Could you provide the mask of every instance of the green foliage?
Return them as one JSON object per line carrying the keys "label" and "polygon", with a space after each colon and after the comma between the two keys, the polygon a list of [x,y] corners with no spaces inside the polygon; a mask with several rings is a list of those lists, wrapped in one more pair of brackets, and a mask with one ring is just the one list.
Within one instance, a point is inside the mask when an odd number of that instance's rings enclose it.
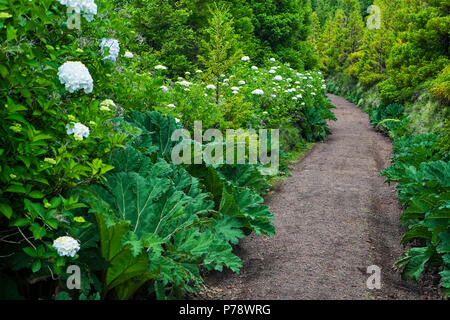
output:
{"label": "green foliage", "polygon": [[203,55],[198,57],[200,63],[206,67],[207,72],[211,75],[212,79],[216,85],[216,103],[219,104],[220,86],[221,86],[220,77],[229,71],[232,65],[238,60],[241,55],[241,51],[237,46],[237,36],[234,32],[233,27],[233,20],[229,18],[228,10],[223,6],[219,7],[214,3],[214,7],[210,9],[211,18],[208,20],[209,26],[204,32],[208,35],[209,41],[202,41],[202,47]]}
{"label": "green foliage", "polygon": [[[316,47],[317,51],[320,55],[321,67],[329,73],[344,72],[348,76],[358,80],[362,84],[367,87],[377,85],[380,95],[382,105],[388,105],[394,103],[404,104],[416,96],[426,86],[433,96],[439,98],[444,104],[448,103],[448,63],[448,32],[450,20],[448,14],[448,3],[444,1],[403,0],[399,1],[375,0],[373,4],[380,8],[380,29],[363,28],[363,22],[357,2],[353,1],[340,1],[334,6],[335,12],[324,21],[319,21],[325,26],[321,39]],[[318,15],[325,19],[318,6],[314,4]]]}
{"label": "green foliage", "polygon": [[[404,278],[418,280],[421,274],[428,268],[434,266],[441,266],[441,286],[448,289],[448,280],[446,276],[449,265],[448,257],[450,245],[450,161],[440,160],[439,146],[442,136],[429,134],[410,137],[405,136],[394,141],[394,153],[392,159],[393,165],[380,174],[387,177],[387,182],[398,182],[397,189],[401,204],[408,206],[400,218],[409,229],[401,241],[405,245],[410,242],[420,240],[419,247],[415,247],[408,250],[400,257],[396,264],[397,268],[401,270]],[[448,294],[444,289],[444,295]]]}
{"label": "green foliage", "polygon": [[[182,76],[185,71],[193,71],[203,40],[209,40],[204,36],[208,33],[210,13],[209,9],[211,2],[198,0],[180,1],[146,0],[139,0],[123,5],[123,1],[116,0],[124,17],[130,19],[134,30],[136,30],[133,50],[143,57],[140,67],[145,68],[160,63],[171,66],[170,76]],[[269,58],[274,56],[285,62],[289,63],[297,69],[312,68],[316,63],[315,55],[311,47],[306,42],[310,23],[309,16],[311,12],[310,2],[305,0],[285,1],[263,1],[259,0],[245,1],[236,0],[230,1],[214,0],[216,6],[228,11],[233,19],[232,26],[236,33],[238,42],[237,46],[259,64]]]}
{"label": "green foliage", "polygon": [[378,127],[381,125],[385,127],[387,130],[392,131],[398,128],[402,125],[399,119],[401,119],[403,114],[404,108],[403,106],[396,104],[391,104],[385,107],[381,107],[371,110],[370,117],[370,122]]}
{"label": "green foliage", "polygon": [[[261,198],[270,186],[261,172],[268,169],[261,165],[174,165],[171,160],[171,152],[176,142],[170,139],[175,129],[192,129],[194,121],[202,121],[204,128],[281,128],[291,133],[282,139],[281,153],[286,155],[299,142],[324,140],[329,130],[325,120],[334,119],[324,88],[322,75],[318,72],[298,73],[290,65],[302,68],[314,66],[315,58],[311,48],[306,42],[309,26],[309,0],[275,2],[259,1],[218,1],[212,23],[207,25],[207,3],[203,1],[96,1],[98,12],[91,22],[82,17],[80,29],[69,28],[67,8],[58,1],[0,0],[0,93],[0,233],[0,265],[1,297],[34,299],[85,300],[134,298],[143,289],[158,298],[181,298],[183,293],[197,290],[202,280],[201,271],[230,269],[238,273],[242,261],[232,253],[232,246],[250,232],[270,236],[275,233],[271,214]],[[93,80],[93,90],[69,92],[59,79],[58,68],[69,60],[83,63]],[[113,50],[100,51],[99,46],[103,38],[115,38],[121,46],[115,62],[103,58]],[[67,289],[68,265],[78,265],[81,270],[81,290]],[[69,237],[81,246],[71,254],[61,253],[54,241],[63,236]],[[239,52],[239,47],[261,65],[257,71],[247,62],[236,62]],[[210,55],[200,52],[201,39],[210,44],[209,53],[219,48],[228,55]],[[208,72],[214,75],[221,92],[214,94],[207,88]],[[197,56],[202,53],[208,70],[197,72]],[[90,130],[82,135],[71,134],[75,122]],[[284,64],[268,58],[276,57],[291,64]],[[227,32],[218,36],[219,27],[225,27]],[[257,89],[264,91],[262,95],[252,94]]]}

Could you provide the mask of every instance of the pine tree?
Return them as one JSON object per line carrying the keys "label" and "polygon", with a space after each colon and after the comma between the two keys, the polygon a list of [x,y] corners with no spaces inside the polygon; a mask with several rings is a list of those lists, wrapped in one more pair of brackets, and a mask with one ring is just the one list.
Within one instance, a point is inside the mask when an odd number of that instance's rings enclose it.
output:
{"label": "pine tree", "polygon": [[208,73],[216,81],[216,103],[219,103],[220,89],[220,78],[222,74],[225,74],[238,59],[241,54],[241,50],[237,46],[237,36],[234,31],[233,24],[233,19],[230,17],[228,9],[223,5],[218,5],[215,3],[210,8],[211,17],[208,21],[209,25],[206,30],[207,40],[203,39],[202,44],[203,54],[198,56],[199,62],[204,66],[205,66]]}

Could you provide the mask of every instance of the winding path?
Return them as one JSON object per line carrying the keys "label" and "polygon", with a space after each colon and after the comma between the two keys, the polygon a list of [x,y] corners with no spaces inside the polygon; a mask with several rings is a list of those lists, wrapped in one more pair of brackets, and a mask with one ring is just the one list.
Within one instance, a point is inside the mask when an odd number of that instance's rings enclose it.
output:
{"label": "winding path", "polygon": [[[329,95],[338,121],[330,123],[332,133],[326,143],[317,144],[306,157],[292,168],[290,177],[285,180],[274,194],[266,199],[266,203],[276,217],[275,224],[277,234],[272,238],[251,236],[241,241],[235,252],[243,259],[243,267],[239,276],[229,272],[209,274],[206,285],[214,293],[212,298],[231,299],[424,299],[423,289],[417,285],[403,281],[391,267],[402,251],[400,240],[403,233],[399,219],[401,212],[397,204],[394,187],[384,183],[384,178],[377,175],[388,165],[392,147],[389,139],[378,133],[371,126],[367,115],[353,104],[335,95]],[[380,266],[382,289],[369,291],[366,286],[366,268],[371,265]]]}

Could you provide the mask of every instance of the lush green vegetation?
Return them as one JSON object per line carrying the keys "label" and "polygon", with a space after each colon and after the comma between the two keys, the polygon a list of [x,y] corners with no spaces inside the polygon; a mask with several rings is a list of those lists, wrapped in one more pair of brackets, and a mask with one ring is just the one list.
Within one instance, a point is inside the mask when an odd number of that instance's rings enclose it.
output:
{"label": "lush green vegetation", "polygon": [[[275,232],[271,214],[262,203],[269,186],[268,179],[276,174],[263,164],[175,164],[171,159],[172,151],[180,141],[192,146],[195,155],[196,142],[187,138],[171,141],[176,129],[194,129],[194,121],[202,121],[203,129],[280,129],[280,144],[268,153],[281,153],[280,175],[286,174],[290,155],[313,142],[325,139],[329,131],[325,119],[335,119],[325,93],[324,81],[320,72],[303,70],[314,65],[312,50],[306,43],[310,7],[301,1],[235,1],[227,6],[219,0],[216,4],[200,1],[94,1],[72,1],[83,15],[66,15],[66,0],[0,0],[0,124],[0,297],[10,299],[129,299],[137,297],[174,298],[199,290],[203,271],[230,269],[238,273],[242,262],[233,252],[233,246],[250,232],[271,237]],[[69,290],[66,283],[72,283],[68,266],[80,266],[82,290]],[[240,144],[233,138],[225,141],[206,141],[210,144]],[[74,28],[79,18],[80,28]]]}
{"label": "lush green vegetation", "polygon": [[[448,296],[450,287],[450,183],[449,104],[450,84],[448,76],[449,54],[449,34],[450,19],[448,1],[392,1],[376,0],[372,2],[381,9],[380,29],[365,28],[364,22],[359,1],[344,1],[334,9],[334,15],[323,18],[319,9],[315,19],[318,26],[316,36],[310,39],[320,55],[321,68],[327,72],[329,91],[346,97],[369,113],[371,122],[377,129],[386,133],[394,140],[394,152],[391,166],[381,173],[390,182],[396,182],[400,204],[406,209],[400,218],[407,230],[401,243],[411,245],[395,264],[405,279],[418,280],[423,273],[436,267],[441,277],[441,288],[444,296]],[[351,10],[345,9],[345,4],[352,4]],[[332,1],[325,1],[329,6]]]}
{"label": "lush green vegetation", "polygon": [[[228,268],[237,273],[243,264],[232,248],[249,233],[265,236],[274,236],[273,216],[262,201],[272,182],[287,174],[291,159],[330,133],[326,121],[335,119],[325,93],[326,86],[321,71],[328,77],[328,90],[347,97],[365,109],[375,127],[394,138],[393,166],[382,172],[389,182],[396,182],[400,201],[406,210],[401,219],[408,230],[401,242],[413,244],[396,263],[405,278],[417,280],[424,271],[438,267],[444,294],[448,294],[450,269],[449,124],[449,3],[443,0],[337,0],[203,1],[129,0],[0,0],[0,299],[90,299],[177,298],[200,289],[204,272]],[[195,137],[172,138],[180,128],[193,132],[196,121],[202,121],[202,134],[208,129],[251,129],[256,131],[242,141],[238,137],[201,141],[200,153],[219,145],[244,146],[245,164],[225,163],[174,164],[172,154],[182,142],[195,160],[199,152]],[[269,144],[256,146],[280,157],[279,172],[264,163],[250,164],[250,138],[259,138],[259,129],[280,129],[279,145],[270,143],[277,138],[269,134]],[[381,9],[380,29],[369,29],[364,24],[375,17],[366,10],[372,3]],[[81,290],[70,290],[72,265],[80,268]]]}

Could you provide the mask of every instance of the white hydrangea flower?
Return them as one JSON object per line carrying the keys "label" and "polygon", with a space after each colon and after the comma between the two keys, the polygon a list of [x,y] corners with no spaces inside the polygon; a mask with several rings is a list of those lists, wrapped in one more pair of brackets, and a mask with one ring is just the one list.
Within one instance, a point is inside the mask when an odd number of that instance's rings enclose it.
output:
{"label": "white hydrangea flower", "polygon": [[168,68],[162,65],[158,65],[154,67],[156,70],[165,70]]}
{"label": "white hydrangea flower", "polygon": [[79,250],[80,250],[80,246],[79,241],[69,236],[63,236],[58,238],[53,241],[53,246],[57,251],[58,255],[63,256],[65,256],[74,257]]}
{"label": "white hydrangea flower", "polygon": [[170,89],[166,86],[164,85],[159,88],[164,92],[168,92],[169,90]]}
{"label": "white hydrangea flower", "polygon": [[128,51],[126,51],[124,55],[125,58],[129,58],[130,59],[134,57],[133,53],[132,53]]}
{"label": "white hydrangea flower", "polygon": [[65,85],[66,90],[72,93],[77,91],[83,88],[85,93],[90,93],[93,89],[93,80],[88,70],[82,62],[76,62],[68,61],[58,68],[58,76],[61,83]]}
{"label": "white hydrangea flower", "polygon": [[94,1],[95,0],[58,0],[60,4],[67,6],[68,8],[72,8],[76,11],[75,12],[79,14],[82,13],[85,19],[90,22],[94,19],[94,17],[97,13],[97,6]]}
{"label": "white hydrangea flower", "polygon": [[178,83],[183,86],[188,86],[192,84],[191,82],[184,80],[183,80]]}
{"label": "white hydrangea flower", "polygon": [[260,89],[256,89],[252,91],[252,94],[255,95],[263,95],[264,93],[264,91]]}
{"label": "white hydrangea flower", "polygon": [[103,55],[104,55],[104,48],[107,47],[109,48],[109,54],[103,58],[106,60],[110,60],[111,62],[115,62],[119,54],[120,50],[120,46],[118,40],[115,39],[103,38],[99,46]]}
{"label": "white hydrangea flower", "polygon": [[251,59],[247,56],[244,56],[240,59],[243,61],[248,61]]}
{"label": "white hydrangea flower", "polygon": [[210,89],[215,90],[216,89],[215,85],[211,84],[210,84],[206,86],[206,89]]}
{"label": "white hydrangea flower", "polygon": [[281,81],[282,80],[282,76],[281,75],[277,75],[272,79],[276,81]]}
{"label": "white hydrangea flower", "polygon": [[241,81],[238,81],[238,85],[244,85],[247,83],[243,80],[239,80]]}
{"label": "white hydrangea flower", "polygon": [[78,122],[76,123],[72,122],[72,123],[66,125],[66,131],[68,135],[72,135],[73,134],[77,140],[81,140],[88,137],[90,133],[90,131],[88,127]]}

